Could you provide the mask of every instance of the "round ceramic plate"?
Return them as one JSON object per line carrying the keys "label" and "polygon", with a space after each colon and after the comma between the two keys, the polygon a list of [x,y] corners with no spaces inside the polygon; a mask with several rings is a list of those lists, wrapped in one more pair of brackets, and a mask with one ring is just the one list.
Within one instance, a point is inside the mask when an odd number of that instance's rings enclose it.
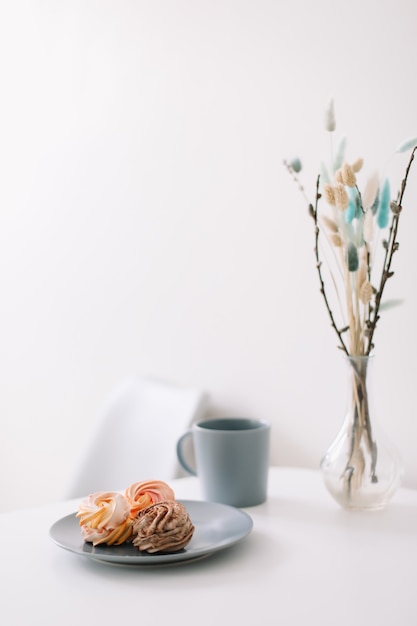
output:
{"label": "round ceramic plate", "polygon": [[74,513],[64,517],[54,523],[50,530],[50,536],[57,545],[74,553],[96,560],[126,565],[157,565],[173,563],[179,563],[204,557],[235,544],[249,534],[253,526],[252,518],[244,511],[227,505],[202,501],[180,500],[187,510],[195,529],[192,539],[185,549],[175,553],[154,554],[142,553],[130,543],[126,543],[119,546],[112,546],[100,545],[95,547],[90,543],[84,542],[82,537],[78,519]]}

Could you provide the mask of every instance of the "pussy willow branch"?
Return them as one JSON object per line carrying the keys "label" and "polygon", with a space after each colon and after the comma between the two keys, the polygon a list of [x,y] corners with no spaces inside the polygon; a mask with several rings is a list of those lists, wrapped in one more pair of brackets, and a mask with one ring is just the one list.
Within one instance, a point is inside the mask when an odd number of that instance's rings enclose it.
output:
{"label": "pussy willow branch", "polygon": [[318,203],[321,196],[319,192],[319,186],[320,176],[318,176],[316,186],[316,191],[315,206],[309,205],[309,210],[315,222],[315,247],[316,267],[318,272],[320,284],[320,292],[322,293],[325,303],[330,318],[331,324],[337,335],[341,344],[339,347],[349,356],[348,350],[342,336],[343,330],[339,330],[336,325],[333,314],[328,301],[321,269],[322,264],[319,253],[319,238],[320,230],[318,224]]}
{"label": "pussy willow branch", "polygon": [[366,354],[369,355],[373,347],[373,337],[379,318],[379,311],[383,293],[387,280],[395,274],[391,269],[392,259],[394,254],[398,249],[399,245],[397,241],[397,235],[400,215],[402,210],[402,202],[406,187],[409,174],[417,148],[417,145],[413,150],[410,157],[401,186],[394,212],[388,240],[385,246],[385,254],[381,276],[380,285],[375,297],[375,304],[372,317],[369,317],[368,324],[368,345]]}

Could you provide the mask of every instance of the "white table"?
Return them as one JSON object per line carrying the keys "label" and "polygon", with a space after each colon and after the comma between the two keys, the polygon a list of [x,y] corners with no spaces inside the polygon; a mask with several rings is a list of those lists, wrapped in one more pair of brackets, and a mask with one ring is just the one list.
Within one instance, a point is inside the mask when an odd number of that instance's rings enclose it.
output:
{"label": "white table", "polygon": [[[0,514],[1,622],[8,626],[118,626],[122,624],[195,626],[235,624],[239,626],[279,625],[286,626],[363,626],[417,626],[417,491],[401,489],[385,511],[368,513],[342,511],[328,495],[319,472],[284,468],[271,468],[268,501],[262,505],[246,509],[253,519],[254,527],[250,535],[234,546],[198,561],[165,567],[149,568],[100,563],[64,550],[53,543],[49,536],[49,528],[58,519],[76,510],[78,501],[69,501],[30,510]],[[178,499],[200,499],[198,479],[186,478],[170,482]]]}

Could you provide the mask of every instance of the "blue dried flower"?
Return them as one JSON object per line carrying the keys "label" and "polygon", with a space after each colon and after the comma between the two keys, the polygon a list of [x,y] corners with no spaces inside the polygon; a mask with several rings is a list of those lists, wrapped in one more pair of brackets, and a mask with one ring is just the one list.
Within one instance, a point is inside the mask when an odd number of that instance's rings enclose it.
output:
{"label": "blue dried flower", "polygon": [[294,157],[289,163],[289,164],[291,168],[294,172],[298,173],[300,172],[302,168],[302,164],[301,160],[297,157]]}
{"label": "blue dried flower", "polygon": [[346,146],[346,142],[347,144],[346,138],[342,138],[342,139],[339,144],[338,147],[334,161],[334,169],[335,171],[341,168],[344,161]]}
{"label": "blue dried flower", "polygon": [[358,270],[359,265],[359,261],[357,249],[355,245],[351,241],[348,246],[348,268],[350,272],[354,272]]}
{"label": "blue dried flower", "polygon": [[416,146],[417,144],[417,138],[414,137],[414,138],[406,140],[399,145],[396,151],[397,153],[401,153],[406,151]]}
{"label": "blue dried flower", "polygon": [[383,186],[381,191],[380,198],[379,208],[377,216],[377,221],[378,227],[382,229],[387,226],[389,221],[390,205],[390,187],[389,180],[385,179]]}
{"label": "blue dried flower", "polygon": [[349,225],[355,217],[359,219],[361,212],[360,202],[358,193],[355,188],[349,188],[349,203],[348,207],[345,212],[345,222]]}

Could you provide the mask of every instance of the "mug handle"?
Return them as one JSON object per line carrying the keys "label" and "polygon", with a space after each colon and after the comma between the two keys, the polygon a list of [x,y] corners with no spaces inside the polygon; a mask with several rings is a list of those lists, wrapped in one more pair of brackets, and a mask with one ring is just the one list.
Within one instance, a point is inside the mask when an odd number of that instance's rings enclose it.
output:
{"label": "mug handle", "polygon": [[180,464],[185,471],[194,476],[198,476],[196,472],[186,461],[184,456],[182,447],[185,440],[192,436],[192,431],[188,430],[181,436],[177,442],[176,450],[178,459]]}

